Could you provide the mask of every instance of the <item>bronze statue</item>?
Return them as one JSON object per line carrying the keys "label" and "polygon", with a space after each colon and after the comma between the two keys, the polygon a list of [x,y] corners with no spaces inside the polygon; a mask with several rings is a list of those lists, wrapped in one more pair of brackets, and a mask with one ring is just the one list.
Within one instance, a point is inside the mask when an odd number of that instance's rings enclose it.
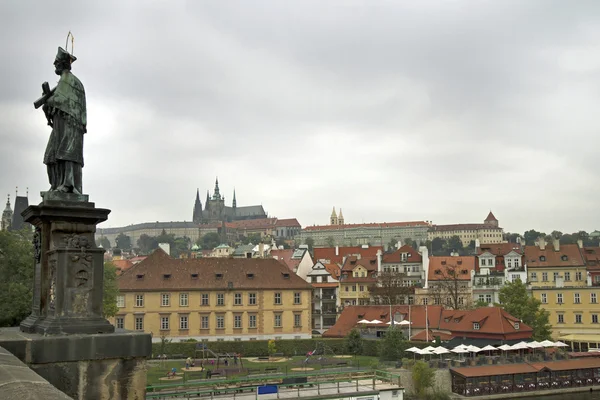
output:
{"label": "bronze statue", "polygon": [[34,103],[35,108],[42,106],[48,122],[52,129],[44,157],[44,162],[47,167],[48,176],[51,186],[50,191],[55,191],[67,193],[82,194],[83,142],[83,136],[86,132],[86,103],[84,87],[77,77],[71,73],[71,64],[76,61],[76,57],[59,47],[54,63],[56,74],[60,76],[57,86],[51,90],[46,81],[42,86],[43,96]]}

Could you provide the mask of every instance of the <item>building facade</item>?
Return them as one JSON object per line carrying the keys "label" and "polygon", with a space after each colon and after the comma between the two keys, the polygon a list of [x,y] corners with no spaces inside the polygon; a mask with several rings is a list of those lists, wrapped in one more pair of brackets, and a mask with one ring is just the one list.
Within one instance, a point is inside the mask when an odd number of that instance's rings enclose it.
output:
{"label": "building facade", "polygon": [[311,312],[312,287],[305,281],[296,276],[277,260],[269,259],[198,258],[194,259],[173,259],[159,248],[148,257],[119,276],[118,281],[120,292],[117,302],[119,310],[113,321],[116,327],[151,333],[155,342],[160,341],[162,337],[179,340],[191,339],[207,341],[222,340],[252,340],[310,338],[312,321]]}
{"label": "building facade", "polygon": [[306,277],[306,281],[310,283],[313,287],[312,314],[312,329],[322,333],[334,325],[341,309],[339,293],[339,287],[340,267],[336,264],[325,264],[321,262],[316,262]]}
{"label": "building facade", "polygon": [[482,224],[461,224],[439,225],[432,225],[428,232],[428,239],[432,240],[436,238],[449,239],[454,236],[458,236],[462,242],[463,246],[468,246],[473,241],[478,240],[480,244],[499,243],[503,242],[504,234],[503,229],[499,227],[499,223],[491,211],[490,211],[487,217]]}

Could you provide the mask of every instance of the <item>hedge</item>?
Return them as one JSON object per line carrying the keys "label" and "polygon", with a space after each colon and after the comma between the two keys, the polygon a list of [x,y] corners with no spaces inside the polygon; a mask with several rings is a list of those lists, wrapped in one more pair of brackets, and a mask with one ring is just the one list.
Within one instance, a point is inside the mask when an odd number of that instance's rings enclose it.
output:
{"label": "hedge", "polygon": [[[313,339],[299,339],[277,340],[276,345],[277,353],[282,353],[286,356],[304,355],[308,352],[316,349],[318,344],[321,343],[328,347],[326,353],[331,350],[335,355],[347,354],[345,346],[346,339],[340,338],[328,339],[320,338]],[[246,357],[268,356],[267,346],[268,340],[258,340],[254,341],[216,341],[204,342],[210,350],[216,353],[239,353]],[[164,343],[152,343],[152,350],[154,358],[159,354],[165,354],[170,355],[177,354],[181,354],[187,357],[194,357],[197,342],[193,341],[177,342],[173,341]],[[379,340],[371,339],[363,339],[363,350],[361,355],[366,356],[379,356]],[[406,342],[407,347],[415,347],[422,348],[429,345],[423,342]]]}

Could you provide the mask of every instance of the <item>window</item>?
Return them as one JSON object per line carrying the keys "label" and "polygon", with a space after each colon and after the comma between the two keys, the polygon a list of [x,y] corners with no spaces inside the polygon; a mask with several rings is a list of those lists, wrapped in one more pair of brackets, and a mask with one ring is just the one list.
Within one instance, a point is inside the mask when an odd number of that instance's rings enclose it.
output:
{"label": "window", "polygon": [[216,329],[224,329],[225,327],[225,319],[224,315],[217,315],[216,318]]}
{"label": "window", "polygon": [[242,327],[242,316],[240,315],[234,315],[234,328],[239,329],[243,328]]}
{"label": "window", "polygon": [[517,268],[519,267],[519,258],[515,258],[514,261],[514,267]]}
{"label": "window", "polygon": [[188,293],[181,293],[179,297],[180,297],[180,302],[179,302],[181,307],[187,307],[189,304],[189,298]]}
{"label": "window", "polygon": [[121,308],[125,307],[125,296],[123,295],[118,295],[117,298],[117,307]]}
{"label": "window", "polygon": [[597,324],[598,324],[598,314],[592,314],[591,317],[592,323]]}
{"label": "window", "polygon": [[217,306],[224,306],[225,302],[224,301],[224,294],[222,293],[218,293],[217,296]]}
{"label": "window", "polygon": [[138,307],[144,307],[144,295],[136,295],[135,297],[136,301],[135,306]]}
{"label": "window", "polygon": [[507,258],[506,260],[506,264],[507,268],[511,268],[512,266],[512,260],[511,258]]}
{"label": "window", "polygon": [[143,321],[143,317],[141,316],[136,316],[134,322],[134,327],[136,331],[143,331],[144,327]]}
{"label": "window", "polygon": [[242,305],[242,294],[240,293],[235,293],[234,296],[234,305]]}
{"label": "window", "polygon": [[115,321],[115,325],[117,329],[124,329],[124,317],[116,317]]}
{"label": "window", "polygon": [[423,305],[428,305],[428,298],[424,298],[422,299]]}
{"label": "window", "polygon": [[541,296],[541,303],[543,304],[547,304],[547,295],[546,293],[542,293]]}
{"label": "window", "polygon": [[537,281],[537,274],[536,272],[532,272],[530,275],[531,282],[532,281]]}
{"label": "window", "polygon": [[281,313],[277,313],[275,314],[274,315],[274,327],[279,328],[282,326],[282,315]]}
{"label": "window", "polygon": [[170,294],[162,294],[161,297],[161,306],[165,307],[170,306]]}
{"label": "window", "polygon": [[562,304],[563,302],[563,297],[562,293],[557,293],[557,302],[558,304]]}
{"label": "window", "polygon": [[480,328],[480,326],[478,322],[474,322],[473,325],[473,330],[479,330]]}
{"label": "window", "polygon": [[181,330],[187,330],[188,328],[188,317],[187,315],[185,316],[180,316],[180,318],[179,323],[180,321],[179,328]]}
{"label": "window", "polygon": [[553,275],[553,280],[556,281],[557,279],[558,277],[559,279],[559,272],[554,272]]}
{"label": "window", "polygon": [[279,305],[283,304],[282,303],[282,296],[281,292],[276,292],[274,295],[274,304]]}
{"label": "window", "polygon": [[257,316],[254,314],[249,314],[248,317],[248,328],[253,329],[255,329],[257,324]]}
{"label": "window", "polygon": [[490,294],[486,294],[485,297],[485,301],[489,304],[493,303],[492,302],[492,295]]}
{"label": "window", "polygon": [[301,292],[294,292],[294,304],[297,305],[301,304]]}
{"label": "window", "polygon": [[302,326],[301,321],[301,314],[294,314],[294,327],[300,327]]}
{"label": "window", "polygon": [[557,321],[559,324],[563,324],[564,322],[564,314],[557,314]]}
{"label": "window", "polygon": [[591,293],[590,296],[590,303],[593,304],[597,304],[597,294],[595,293]]}
{"label": "window", "polygon": [[511,279],[513,282],[517,282],[515,281],[520,280],[520,278],[519,274],[513,274],[511,275]]}
{"label": "window", "polygon": [[160,319],[160,329],[163,330],[169,330],[169,325],[170,327],[169,320],[169,316],[161,316]]}
{"label": "window", "polygon": [[547,272],[543,272],[542,275],[542,281],[547,282],[548,280],[548,274]]}
{"label": "window", "polygon": [[203,315],[202,317],[201,315],[201,329],[209,329],[209,316],[207,316]]}
{"label": "window", "polygon": [[580,294],[579,293],[575,293],[574,296],[574,304],[580,304],[581,302],[580,298]]}
{"label": "window", "polygon": [[514,324],[514,328],[515,330],[519,330],[520,328],[520,324],[519,322],[515,322]]}
{"label": "window", "polygon": [[352,292],[356,292],[357,287],[355,286],[357,285],[353,285],[352,288]]}
{"label": "window", "polygon": [[256,305],[257,303],[256,293],[249,293],[248,298],[248,304],[251,305]]}
{"label": "window", "polygon": [[582,272],[576,272],[576,281],[581,281],[582,279]]}
{"label": "window", "polygon": [[364,285],[360,285],[359,287],[359,291],[362,292],[364,292],[365,288],[365,287]]}
{"label": "window", "polygon": [[349,291],[349,287],[347,286],[345,286],[345,292],[348,292]]}
{"label": "window", "polygon": [[575,314],[575,323],[580,324],[582,323],[582,314]]}
{"label": "window", "polygon": [[564,272],[564,280],[566,281],[570,281],[571,279],[570,272]]}
{"label": "window", "polygon": [[209,294],[206,293],[202,293],[201,296],[201,305],[204,306],[208,306],[209,304]]}

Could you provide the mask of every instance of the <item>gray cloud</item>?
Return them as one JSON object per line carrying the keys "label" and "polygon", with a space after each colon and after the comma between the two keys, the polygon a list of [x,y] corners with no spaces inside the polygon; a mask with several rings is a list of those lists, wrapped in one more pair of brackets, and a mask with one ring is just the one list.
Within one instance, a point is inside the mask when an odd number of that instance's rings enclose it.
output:
{"label": "gray cloud", "polygon": [[84,187],[98,205],[114,209],[107,225],[114,226],[144,221],[190,219],[195,189],[212,190],[216,174],[229,201],[235,186],[239,204],[262,203],[273,216],[298,218],[303,225],[326,222],[332,205],[343,208],[347,222],[429,219],[439,223],[480,221],[491,208],[507,231],[530,229],[593,230],[600,225],[592,205],[599,193],[594,184],[599,178],[595,150],[599,144],[595,109],[600,100],[599,3],[581,0],[576,6],[558,1],[436,1],[415,3],[378,1],[258,1],[168,2],[107,1],[90,4],[79,2],[6,2],[0,5],[0,42],[6,58],[0,65],[0,188],[11,193],[15,185],[30,187],[30,202],[37,202],[37,192],[47,188],[42,156],[49,131],[40,112],[31,107],[43,81],[55,82],[51,61],[70,28],[76,37],[74,71],[87,88],[90,133],[86,136]]}

